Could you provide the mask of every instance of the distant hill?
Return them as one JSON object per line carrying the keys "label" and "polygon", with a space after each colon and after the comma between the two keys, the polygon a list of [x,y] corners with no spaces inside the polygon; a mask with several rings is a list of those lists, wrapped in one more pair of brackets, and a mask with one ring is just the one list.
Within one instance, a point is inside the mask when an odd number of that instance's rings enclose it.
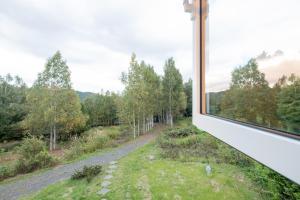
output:
{"label": "distant hill", "polygon": [[97,93],[87,92],[76,91],[76,92],[80,98],[81,101],[83,101],[88,97],[93,95],[97,95],[95,94]]}

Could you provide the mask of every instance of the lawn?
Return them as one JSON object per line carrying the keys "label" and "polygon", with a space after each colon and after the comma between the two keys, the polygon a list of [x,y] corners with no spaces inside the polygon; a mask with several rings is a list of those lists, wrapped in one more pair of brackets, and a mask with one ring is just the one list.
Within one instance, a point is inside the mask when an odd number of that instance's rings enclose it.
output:
{"label": "lawn", "polygon": [[[260,199],[259,194],[255,192],[254,187],[238,168],[234,166],[225,164],[212,164],[213,171],[212,175],[207,175],[205,169],[205,164],[198,162],[184,162],[165,159],[160,157],[160,151],[156,144],[152,143],[138,150],[126,157],[120,160],[118,164],[118,168],[114,175],[110,189],[112,190],[103,198],[110,199],[138,199],[223,199],[237,200],[246,199]],[[100,190],[104,175],[103,173],[96,177],[89,183],[84,180],[67,180],[50,186],[33,196],[28,198],[33,200],[70,199],[100,199],[96,193]]]}

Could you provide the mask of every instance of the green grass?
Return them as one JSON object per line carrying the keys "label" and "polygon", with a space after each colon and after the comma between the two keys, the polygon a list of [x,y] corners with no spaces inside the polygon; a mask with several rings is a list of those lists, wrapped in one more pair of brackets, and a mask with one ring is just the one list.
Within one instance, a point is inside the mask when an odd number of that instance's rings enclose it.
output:
{"label": "green grass", "polygon": [[[121,160],[119,169],[116,174],[111,187],[112,191],[106,198],[109,199],[123,199],[123,197],[129,194],[132,199],[187,199],[228,199],[232,200],[237,199],[259,199],[258,195],[255,191],[250,189],[252,186],[249,180],[245,177],[239,169],[231,165],[212,165],[213,173],[211,176],[207,176],[205,170],[205,164],[198,162],[183,162],[164,159],[160,158],[159,150],[154,144],[150,144],[127,157]],[[154,155],[154,161],[148,158]]]}
{"label": "green grass", "polygon": [[[118,164],[118,168],[114,175],[110,188],[111,192],[103,198],[116,200],[118,199],[123,200],[125,196],[130,196],[130,199],[155,199],[159,200],[164,199],[227,199],[233,200],[252,199],[260,199],[259,195],[255,192],[254,187],[250,182],[237,167],[231,165],[221,164],[212,164],[213,172],[211,176],[207,176],[205,170],[205,164],[198,162],[183,162],[170,160],[161,158],[159,150],[156,145],[152,143],[132,153],[128,156],[120,160]],[[64,181],[50,186],[31,197],[27,198],[32,200],[89,199],[99,199],[100,197],[96,194],[100,189],[103,174],[94,178],[91,182],[70,180]],[[155,156],[153,160],[150,159],[151,156]]]}

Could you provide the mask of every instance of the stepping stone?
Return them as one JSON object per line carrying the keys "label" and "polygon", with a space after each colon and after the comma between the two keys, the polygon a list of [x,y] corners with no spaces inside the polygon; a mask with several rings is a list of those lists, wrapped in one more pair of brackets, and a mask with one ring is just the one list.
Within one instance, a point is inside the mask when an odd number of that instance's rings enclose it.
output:
{"label": "stepping stone", "polygon": [[116,169],[118,167],[115,165],[111,165],[110,164],[109,169]]}
{"label": "stepping stone", "polygon": [[155,157],[154,156],[154,155],[150,155],[149,154],[148,159],[152,161],[152,159],[153,161]]}
{"label": "stepping stone", "polygon": [[108,173],[106,174],[111,174],[115,171],[112,169],[105,171]]}
{"label": "stepping stone", "polygon": [[111,184],[111,182],[107,181],[103,181],[105,182],[102,182],[101,186],[104,188],[105,188]]}
{"label": "stepping stone", "polygon": [[104,180],[108,180],[112,178],[114,176],[110,175],[106,175],[104,178]]}
{"label": "stepping stone", "polygon": [[98,195],[103,195],[107,194],[110,190],[108,188],[104,188],[97,192]]}
{"label": "stepping stone", "polygon": [[114,165],[118,163],[117,161],[112,161],[108,164],[113,165]]}

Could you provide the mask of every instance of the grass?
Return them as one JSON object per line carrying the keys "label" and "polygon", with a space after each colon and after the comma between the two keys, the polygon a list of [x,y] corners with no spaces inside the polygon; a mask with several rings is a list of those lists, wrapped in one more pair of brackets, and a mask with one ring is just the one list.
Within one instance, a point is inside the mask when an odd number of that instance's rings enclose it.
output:
{"label": "grass", "polygon": [[[125,196],[131,199],[200,199],[228,199],[232,200],[253,199],[259,199],[259,195],[255,191],[251,183],[236,166],[224,164],[220,165],[212,165],[213,171],[212,175],[208,176],[205,171],[205,164],[198,162],[183,162],[170,160],[161,158],[159,150],[154,142],[132,153],[128,156],[120,160],[118,164],[118,168],[114,175],[110,188],[111,192],[103,198],[110,199],[118,199],[123,200]],[[69,199],[97,199],[101,198],[96,193],[101,189],[100,185],[102,181],[103,174],[97,176],[89,183],[83,180],[68,180],[50,186],[38,193],[26,199],[35,200],[49,200],[54,199],[58,200]]]}
{"label": "grass", "polygon": [[[115,200],[132,199],[211,199],[227,199],[231,200],[256,199],[299,199],[300,192],[300,187],[273,171],[267,168],[204,132],[197,130],[190,126],[191,124],[190,120],[181,120],[175,127],[185,129],[171,129],[165,130],[158,140],[139,149],[120,160],[116,171],[109,187],[111,191],[105,196],[100,197],[96,194],[101,188],[103,174],[95,177],[91,182],[68,180],[48,187],[36,194],[27,198],[33,200],[42,199],[62,199],[111,199]],[[212,175],[207,175],[205,169],[208,161],[212,168]]]}
{"label": "grass", "polygon": [[[120,168],[116,174],[111,187],[112,191],[107,197],[107,199],[121,199],[125,196],[130,194],[132,199],[232,199],[258,199],[258,195],[255,191],[250,189],[252,186],[249,180],[244,177],[239,169],[230,165],[213,165],[212,167],[214,171],[211,176],[208,176],[205,171],[205,164],[198,162],[182,162],[160,158],[159,148],[154,144],[150,144],[127,157],[120,162]],[[149,159],[154,156],[153,160]]]}

